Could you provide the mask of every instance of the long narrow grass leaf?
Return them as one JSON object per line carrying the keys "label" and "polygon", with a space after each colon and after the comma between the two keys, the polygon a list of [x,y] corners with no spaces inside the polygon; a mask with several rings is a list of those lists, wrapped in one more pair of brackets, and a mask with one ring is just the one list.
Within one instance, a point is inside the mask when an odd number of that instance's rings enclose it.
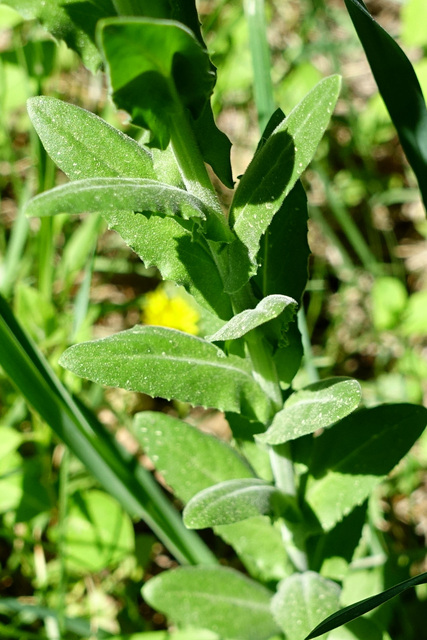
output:
{"label": "long narrow grass leaf", "polygon": [[95,417],[81,407],[73,400],[49,366],[19,325],[4,299],[0,295],[0,365],[29,403],[105,488],[131,515],[143,518],[169,550],[173,553],[180,562],[194,564],[215,562],[214,557],[197,536],[191,535],[183,526],[179,516],[148,473],[113,439]]}
{"label": "long narrow grass leaf", "polygon": [[427,572],[411,578],[392,587],[377,595],[370,597],[348,606],[341,610],[331,615],[321,623],[307,636],[305,640],[310,640],[349,622],[361,616],[401,593],[414,586],[427,583]]}
{"label": "long narrow grass leaf", "polygon": [[427,208],[427,109],[421,87],[412,65],[403,51],[395,41],[372,17],[362,0],[345,0],[346,6],[366,54],[378,87],[398,133],[402,146],[417,178],[424,203]]}

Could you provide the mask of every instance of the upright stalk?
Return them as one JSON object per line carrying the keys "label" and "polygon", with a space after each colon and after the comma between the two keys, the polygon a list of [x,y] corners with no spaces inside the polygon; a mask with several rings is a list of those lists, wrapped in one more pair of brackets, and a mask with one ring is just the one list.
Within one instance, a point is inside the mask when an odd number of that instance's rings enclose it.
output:
{"label": "upright stalk", "polygon": [[[265,5],[264,0],[244,0],[244,6],[248,27],[254,77],[255,100],[257,108],[259,127],[262,133],[275,108],[274,94],[270,71],[271,66],[269,47],[266,35]],[[248,335],[247,346],[253,365],[255,377],[270,399],[275,413],[282,409],[283,403],[281,388],[273,360],[261,336],[257,336],[255,331]],[[270,463],[276,486],[284,492],[292,496],[296,496],[295,475],[289,444],[269,447]],[[308,568],[307,556],[304,551],[296,546],[290,529],[282,522],[282,536],[286,550],[296,569],[302,572]],[[299,313],[304,314],[303,308]]]}

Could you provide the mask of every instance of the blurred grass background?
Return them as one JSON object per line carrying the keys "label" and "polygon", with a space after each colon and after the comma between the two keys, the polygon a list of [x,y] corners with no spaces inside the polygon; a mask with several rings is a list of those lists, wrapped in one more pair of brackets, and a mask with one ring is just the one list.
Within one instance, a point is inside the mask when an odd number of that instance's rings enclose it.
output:
{"label": "blurred grass background", "polygon": [[[351,375],[361,380],[365,405],[404,400],[427,405],[427,225],[415,179],[404,156],[343,3],[338,0],[270,0],[266,7],[275,101],[287,114],[319,79],[334,72],[343,75],[343,90],[332,124],[303,180],[310,204],[310,281],[304,301],[315,366],[322,375]],[[0,291],[63,381],[91,407],[119,440],[150,469],[150,461],[138,450],[128,431],[134,412],[163,406],[161,401],[116,389],[102,389],[69,375],[57,366],[58,357],[69,344],[110,334],[143,321],[197,331],[197,317],[184,293],[171,286],[159,286],[156,271],[147,269],[98,216],[75,218],[65,215],[39,221],[22,217],[24,203],[36,193],[65,181],[43,149],[26,115],[25,100],[33,95],[48,94],[91,110],[134,137],[140,135],[110,103],[102,74],[92,76],[63,44],[58,46],[38,24],[26,22],[12,10],[0,4]],[[61,627],[64,639],[112,637],[165,627],[163,617],[150,611],[139,596],[142,580],[175,563],[143,523],[134,524],[32,412],[0,369],[0,638],[56,638]],[[378,559],[378,567],[369,567],[352,586],[356,600],[382,588],[384,557],[397,582],[411,571],[427,571],[427,437],[423,438],[371,502],[370,521],[364,544]],[[258,134],[247,23],[240,0],[200,0],[199,8],[209,49],[219,74],[213,105],[219,124],[232,140],[234,176],[242,174],[256,146]],[[374,0],[369,6],[375,18],[399,41],[413,62],[426,96],[427,91],[427,5],[423,0]],[[427,589],[419,587],[416,594],[386,610],[393,640],[427,639],[424,623]],[[220,416],[192,411],[192,420],[206,428],[228,434]],[[225,563],[236,564],[228,549],[215,539],[208,539]],[[189,407],[175,405],[172,410],[185,415]],[[306,374],[302,369],[296,384],[306,384]],[[231,196],[224,188],[224,201]]]}

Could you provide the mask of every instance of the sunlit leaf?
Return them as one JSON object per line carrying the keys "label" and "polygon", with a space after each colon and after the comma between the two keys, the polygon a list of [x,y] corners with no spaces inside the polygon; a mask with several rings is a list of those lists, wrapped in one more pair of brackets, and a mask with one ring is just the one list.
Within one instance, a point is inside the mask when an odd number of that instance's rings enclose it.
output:
{"label": "sunlit leaf", "polygon": [[205,208],[202,202],[183,189],[179,189],[156,181],[143,178],[111,178],[91,178],[65,184],[37,196],[30,201],[26,208],[27,215],[40,217],[54,215],[61,213],[70,213],[75,214],[87,212],[114,212],[121,209],[128,209],[136,214],[144,212],[160,213],[172,216],[178,214],[185,219],[196,217],[205,218]]}
{"label": "sunlit leaf", "polygon": [[185,507],[183,516],[185,525],[189,528],[201,529],[218,525],[235,523],[257,515],[278,513],[281,502],[281,493],[277,488],[262,480],[254,478],[247,478],[227,481],[212,486],[195,495]]}
{"label": "sunlit leaf", "polygon": [[197,337],[164,327],[136,326],[134,328],[100,340],[74,345],[61,356],[60,363],[78,375],[106,385],[119,387],[169,399],[173,398],[196,405],[238,412],[254,417],[266,418],[270,409],[269,401],[253,377],[248,361],[236,356],[227,356],[213,345]]}
{"label": "sunlit leaf", "polygon": [[337,377],[324,380],[310,385],[292,394],[285,403],[284,408],[276,414],[271,425],[267,431],[256,436],[259,441],[272,445],[283,443],[314,432],[319,429],[331,427],[335,423],[356,409],[361,399],[361,391],[360,384],[354,379]]}
{"label": "sunlit leaf", "polygon": [[297,305],[296,301],[288,296],[280,295],[271,295],[260,301],[255,308],[246,310],[233,317],[233,318],[214,334],[205,337],[205,339],[211,342],[236,339],[243,336],[253,329],[277,317],[286,310],[288,321],[292,318],[296,310]]}

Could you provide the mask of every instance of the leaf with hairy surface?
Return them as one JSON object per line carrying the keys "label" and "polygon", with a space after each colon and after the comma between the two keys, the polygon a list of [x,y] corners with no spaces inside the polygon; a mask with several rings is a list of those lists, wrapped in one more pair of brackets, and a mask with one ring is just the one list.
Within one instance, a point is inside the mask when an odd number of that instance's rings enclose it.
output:
{"label": "leaf with hairy surface", "polygon": [[100,340],[75,345],[66,350],[60,360],[61,365],[78,375],[88,378],[98,383],[146,393],[154,397],[173,398],[196,405],[237,412],[263,420],[268,416],[270,409],[269,401],[253,377],[248,362],[236,356],[227,356],[219,349],[200,338],[171,329],[151,326],[135,326],[134,328]]}

